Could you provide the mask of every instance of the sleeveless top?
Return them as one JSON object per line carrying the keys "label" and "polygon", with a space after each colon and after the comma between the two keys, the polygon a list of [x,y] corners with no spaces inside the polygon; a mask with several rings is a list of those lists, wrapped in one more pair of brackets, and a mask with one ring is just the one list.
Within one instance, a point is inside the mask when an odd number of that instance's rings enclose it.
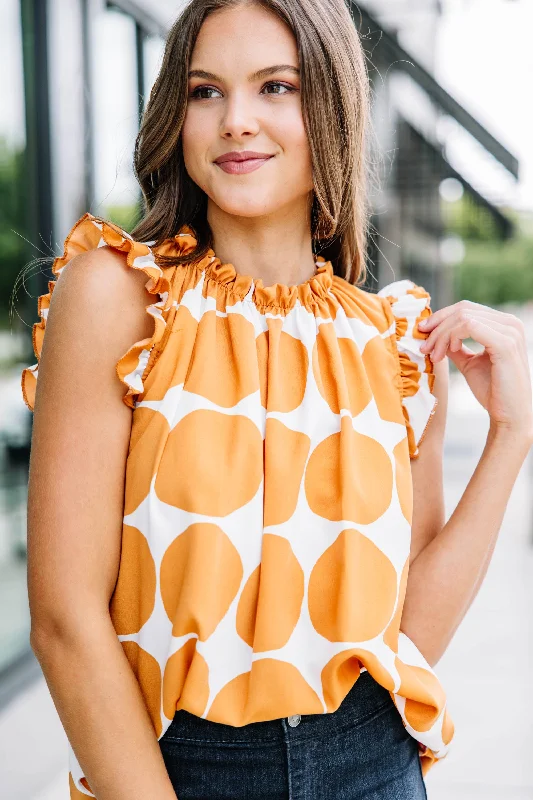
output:
{"label": "sleeveless top", "polygon": [[[52,292],[63,268],[77,254],[107,245],[125,254],[129,268],[144,271],[154,302],[145,309],[153,321],[152,337],[133,343],[115,366],[124,387],[123,401],[133,410],[126,474],[121,559],[110,611],[115,630],[137,679],[158,740],[165,733],[177,709],[233,726],[299,714],[334,712],[365,668],[389,692],[407,730],[418,742],[423,775],[448,752],[454,729],[441,683],[419,650],[400,628],[408,575],[413,504],[411,466],[435,409],[433,362],[418,349],[425,337],[416,324],[431,313],[429,293],[408,279],[394,281],[375,294],[356,287],[334,273],[331,262],[317,256],[315,275],[300,285],[270,285],[239,273],[209,250],[206,256],[183,266],[158,266],[157,253],[185,255],[197,247],[193,227],[186,225],[162,244],[138,242],[118,226],[86,213],[76,222],[65,241],[64,255],[55,259],[48,293],[38,298],[39,321],[32,326],[36,364],[21,373],[25,404],[33,411],[38,365]],[[69,749],[71,798],[94,796],[73,751]]]}

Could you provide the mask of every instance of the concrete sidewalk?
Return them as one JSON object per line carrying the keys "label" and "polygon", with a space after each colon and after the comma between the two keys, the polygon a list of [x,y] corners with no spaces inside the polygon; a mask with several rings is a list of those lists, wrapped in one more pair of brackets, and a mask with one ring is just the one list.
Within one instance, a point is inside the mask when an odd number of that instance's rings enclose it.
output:
{"label": "concrete sidewalk", "polygon": [[[533,796],[533,700],[533,555],[532,510],[533,458],[530,452],[512,492],[489,569],[479,592],[446,652],[435,668],[447,692],[449,705],[456,729],[454,742],[446,759],[432,768],[426,779],[429,800],[531,800]],[[488,425],[488,417],[475,400],[459,375],[451,388],[445,452],[445,494],[448,519],[460,499],[481,455]]]}
{"label": "concrete sidewalk", "polygon": [[[427,778],[428,797],[432,800],[529,800],[533,797],[533,645],[533,574],[532,499],[533,467],[530,453],[512,493],[491,564],[481,589],[446,653],[435,668],[447,692],[450,709],[456,728],[454,744],[447,758],[432,769]],[[0,754],[1,796],[7,800],[68,800],[67,759],[66,739],[43,679],[36,682],[5,709],[0,718]],[[445,452],[445,494],[448,519],[456,506],[481,455],[488,426],[488,417],[472,396],[462,377],[452,374]],[[32,760],[31,770],[28,764],[29,754]]]}
{"label": "concrete sidewalk", "polygon": [[0,717],[0,795],[3,800],[68,800],[67,741],[44,679],[39,678],[4,709]]}

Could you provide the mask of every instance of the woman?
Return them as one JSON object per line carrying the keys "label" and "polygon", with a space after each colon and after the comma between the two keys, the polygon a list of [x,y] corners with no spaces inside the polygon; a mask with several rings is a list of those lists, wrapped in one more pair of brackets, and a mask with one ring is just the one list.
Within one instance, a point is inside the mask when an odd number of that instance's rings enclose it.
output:
{"label": "woman", "polygon": [[[363,290],[366,213],[364,160],[368,88],[361,46],[344,0],[269,0],[262,3],[192,0],[173,27],[137,142],[135,164],[148,209],[132,235],[88,213],[75,224],[53,266],[57,279],[40,301],[34,341],[38,364],[22,373],[24,398],[35,412],[28,506],[31,639],[70,742],[71,797],[110,800],[213,798],[426,798],[423,774],[447,753],[454,729],[443,689],[433,671],[483,580],[511,489],[533,439],[530,383],[522,325],[515,317],[464,300],[431,314],[428,292],[407,280],[395,281],[374,294]],[[445,525],[442,495],[442,448],[449,355],[491,417],[487,445],[462,500]],[[461,344],[471,336],[486,349],[475,355]]]}

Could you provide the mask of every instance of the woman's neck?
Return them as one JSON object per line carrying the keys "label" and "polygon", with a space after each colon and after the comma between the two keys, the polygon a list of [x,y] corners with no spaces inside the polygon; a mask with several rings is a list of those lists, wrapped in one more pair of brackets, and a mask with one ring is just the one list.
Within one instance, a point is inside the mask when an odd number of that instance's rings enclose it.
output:
{"label": "woman's neck", "polygon": [[315,258],[312,249],[312,242],[308,210],[303,207],[295,213],[293,205],[290,212],[281,208],[274,217],[247,217],[230,215],[223,211],[212,203],[208,203],[207,219],[213,234],[213,250],[222,263],[231,263],[239,274],[262,280],[265,287],[277,283],[288,285],[298,285],[308,280],[316,270]]}

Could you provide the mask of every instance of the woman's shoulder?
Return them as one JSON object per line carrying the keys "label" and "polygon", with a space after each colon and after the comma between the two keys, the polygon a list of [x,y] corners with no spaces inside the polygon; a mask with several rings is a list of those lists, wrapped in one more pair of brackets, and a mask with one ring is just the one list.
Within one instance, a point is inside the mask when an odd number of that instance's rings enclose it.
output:
{"label": "woman's shoulder", "polygon": [[[396,380],[399,387],[404,417],[407,429],[410,458],[417,458],[419,451],[419,445],[435,412],[438,400],[434,393],[435,367],[429,356],[420,350],[421,343],[429,336],[418,328],[419,323],[431,314],[431,295],[426,288],[406,278],[390,282],[374,293],[336,277],[334,281],[335,294],[346,316],[358,318],[363,324],[373,326],[384,343],[384,350],[372,350],[373,354],[387,350],[393,355],[396,366]],[[382,376],[387,374],[383,369]]]}
{"label": "woman's shoulder", "polygon": [[385,307],[391,309],[393,314],[396,318],[403,316],[412,316],[416,311],[416,317],[421,316],[421,313],[426,309],[430,310],[431,296],[428,290],[423,286],[416,283],[410,279],[405,278],[396,280],[387,284],[376,293],[376,296],[383,299],[385,303]]}
{"label": "woman's shoulder", "polygon": [[116,269],[119,276],[127,271],[123,267],[129,267],[133,273],[139,273],[145,276],[145,282],[149,277],[156,285],[164,280],[165,271],[158,265],[152,247],[153,243],[147,243],[136,240],[124,229],[112,222],[86,211],[73,225],[65,238],[63,254],[55,258],[51,270],[58,279],[66,265],[74,260],[78,263],[91,263],[95,269]]}
{"label": "woman's shoulder", "polygon": [[431,297],[426,288],[409,279],[398,279],[390,282],[377,291],[373,291],[351,283],[338,275],[334,275],[332,286],[333,293],[348,316],[359,316],[363,314],[367,316],[369,322],[383,332],[383,320],[387,323],[388,328],[393,321],[404,320],[411,323],[411,334],[417,336],[418,332],[413,330],[413,326],[418,319],[431,313]]}
{"label": "woman's shoulder", "polygon": [[84,348],[88,348],[86,359],[103,330],[109,343],[108,354],[122,354],[113,365],[112,376],[119,377],[125,390],[123,401],[132,408],[135,391],[142,383],[140,372],[145,368],[140,358],[145,349],[151,350],[162,334],[164,326],[158,305],[168,282],[163,270],[158,266],[148,245],[136,241],[121,227],[86,212],[72,227],[65,239],[63,253],[55,258],[52,267],[53,280],[48,281],[48,292],[38,297],[37,310],[40,320],[32,326],[33,349],[38,362],[22,371],[22,394],[27,407],[33,412],[41,356],[45,338],[55,352],[66,356],[66,348],[72,345],[72,338],[76,336],[76,346],[82,359]]}
{"label": "woman's shoulder", "polygon": [[[343,315],[349,318],[356,318],[368,325],[372,325],[382,334],[387,330],[390,321],[386,306],[387,301],[378,293],[362,286],[353,283],[335,273],[332,280],[331,291]],[[335,316],[339,315],[337,310]]]}

